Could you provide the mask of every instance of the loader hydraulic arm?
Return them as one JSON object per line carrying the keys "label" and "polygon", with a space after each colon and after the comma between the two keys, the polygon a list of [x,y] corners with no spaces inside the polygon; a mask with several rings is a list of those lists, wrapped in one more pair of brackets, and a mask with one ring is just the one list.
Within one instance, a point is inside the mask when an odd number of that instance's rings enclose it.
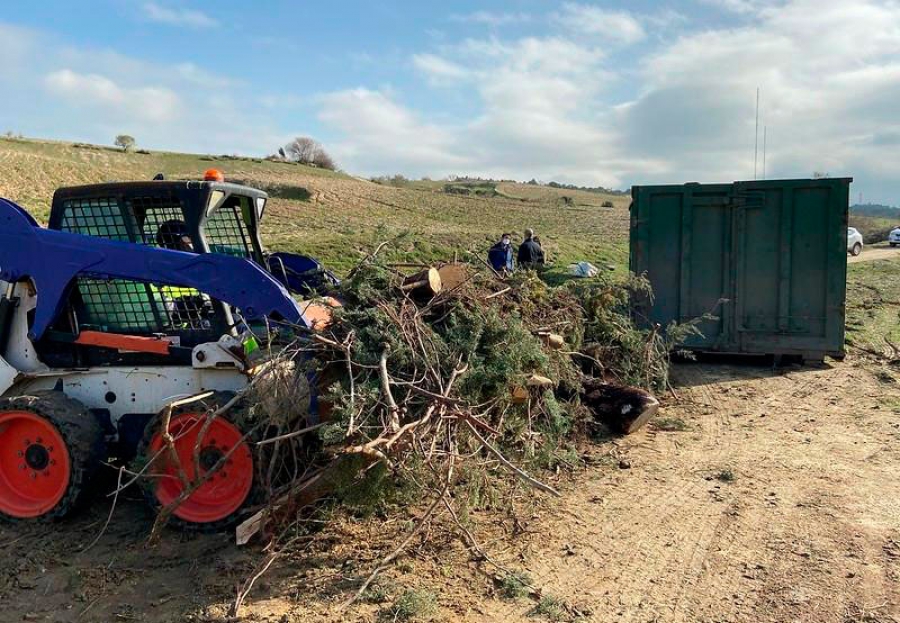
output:
{"label": "loader hydraulic arm", "polygon": [[252,261],[218,254],[196,254],[104,239],[42,228],[22,207],[6,199],[0,199],[0,280],[13,283],[28,277],[33,281],[38,294],[34,318],[29,335],[32,340],[40,339],[64,308],[71,287],[78,275],[102,279],[122,279],[176,287],[193,288],[238,309],[246,321],[256,321],[264,318],[309,327],[300,308],[281,284]]}

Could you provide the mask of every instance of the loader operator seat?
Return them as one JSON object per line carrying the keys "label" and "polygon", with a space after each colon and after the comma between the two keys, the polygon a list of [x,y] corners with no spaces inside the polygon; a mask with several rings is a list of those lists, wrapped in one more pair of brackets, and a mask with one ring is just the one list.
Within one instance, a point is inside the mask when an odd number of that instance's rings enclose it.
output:
{"label": "loader operator seat", "polygon": [[163,222],[160,226],[156,234],[156,242],[159,247],[168,249],[181,251],[194,252],[194,247],[190,235],[184,222],[178,219],[174,219]]}
{"label": "loader operator seat", "polygon": [[[211,300],[194,289],[168,286],[157,287],[150,286],[162,295],[175,328],[208,329],[211,325],[209,318],[214,312]],[[177,251],[194,252],[194,246],[184,221],[173,219],[162,223],[158,229],[155,238],[159,247]]]}

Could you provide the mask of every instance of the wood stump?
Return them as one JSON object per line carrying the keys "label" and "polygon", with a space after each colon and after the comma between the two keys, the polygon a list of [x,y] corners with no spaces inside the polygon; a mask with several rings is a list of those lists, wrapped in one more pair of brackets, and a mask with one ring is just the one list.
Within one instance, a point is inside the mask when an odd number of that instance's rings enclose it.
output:
{"label": "wood stump", "polygon": [[658,400],[648,392],[638,388],[611,384],[595,378],[589,378],[583,381],[584,392],[582,402],[591,412],[597,421],[601,422],[614,432],[625,435],[633,433],[649,421],[658,412],[659,404]]}
{"label": "wood stump", "polygon": [[408,293],[412,296],[431,299],[442,290],[442,280],[438,270],[432,267],[417,273],[406,278],[401,286],[401,290]]}

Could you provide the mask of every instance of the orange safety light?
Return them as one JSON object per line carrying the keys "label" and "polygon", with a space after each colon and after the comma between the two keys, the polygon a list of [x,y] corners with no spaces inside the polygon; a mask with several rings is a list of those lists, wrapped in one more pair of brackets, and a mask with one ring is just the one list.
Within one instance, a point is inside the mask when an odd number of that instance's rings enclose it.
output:
{"label": "orange safety light", "polygon": [[206,181],[224,182],[225,180],[224,174],[218,169],[211,168],[205,171],[203,179]]}

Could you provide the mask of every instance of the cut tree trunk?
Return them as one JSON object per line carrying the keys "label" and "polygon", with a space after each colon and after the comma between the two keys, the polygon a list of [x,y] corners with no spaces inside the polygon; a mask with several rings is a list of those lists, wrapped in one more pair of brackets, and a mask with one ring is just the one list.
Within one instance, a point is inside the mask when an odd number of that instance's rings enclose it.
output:
{"label": "cut tree trunk", "polygon": [[516,386],[511,389],[511,399],[514,404],[523,404],[527,401],[529,396],[529,392],[526,387]]}
{"label": "cut tree trunk", "polygon": [[421,296],[429,299],[439,293],[442,289],[442,281],[439,271],[435,268],[429,268],[405,279],[400,289],[414,296]]}
{"label": "cut tree trunk", "polygon": [[541,334],[541,336],[547,346],[555,350],[560,350],[565,347],[565,339],[561,335],[553,333],[548,333],[544,334]]}
{"label": "cut tree trunk", "polygon": [[583,381],[584,392],[582,400],[597,420],[603,423],[615,433],[626,435],[635,432],[656,415],[659,407],[659,401],[648,392],[639,388],[609,384],[595,378],[589,378]]}
{"label": "cut tree trunk", "polygon": [[442,284],[442,288],[446,290],[453,290],[469,280],[470,276],[470,268],[468,264],[458,263],[450,263],[440,267],[438,271]]}
{"label": "cut tree trunk", "polygon": [[347,486],[377,460],[371,456],[354,453],[340,455],[318,473],[280,497],[238,525],[235,530],[236,544],[245,545],[258,533],[266,533],[268,525],[277,524],[328,495]]}

